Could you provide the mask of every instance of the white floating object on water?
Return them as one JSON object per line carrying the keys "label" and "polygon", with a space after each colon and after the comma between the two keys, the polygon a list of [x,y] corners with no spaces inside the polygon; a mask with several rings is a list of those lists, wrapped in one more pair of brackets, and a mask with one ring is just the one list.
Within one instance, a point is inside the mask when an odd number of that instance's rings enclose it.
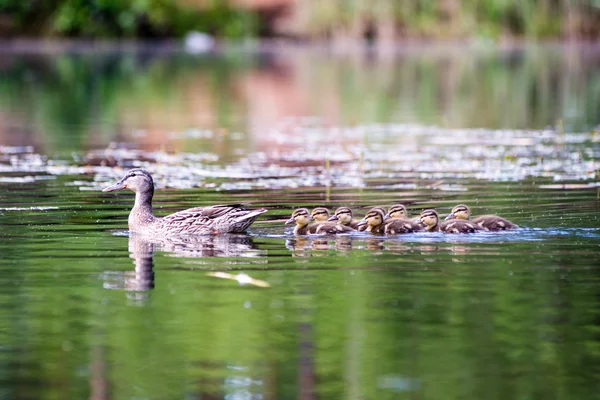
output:
{"label": "white floating object on water", "polygon": [[235,280],[241,285],[249,284],[260,287],[270,287],[269,283],[265,281],[255,279],[244,273],[240,273],[236,275],[223,272],[210,272],[206,275],[210,276],[224,279]]}
{"label": "white floating object on water", "polygon": [[215,41],[213,37],[205,33],[199,32],[190,32],[185,36],[184,41],[184,45],[187,52],[192,53],[202,53],[207,52],[213,49],[215,44]]}

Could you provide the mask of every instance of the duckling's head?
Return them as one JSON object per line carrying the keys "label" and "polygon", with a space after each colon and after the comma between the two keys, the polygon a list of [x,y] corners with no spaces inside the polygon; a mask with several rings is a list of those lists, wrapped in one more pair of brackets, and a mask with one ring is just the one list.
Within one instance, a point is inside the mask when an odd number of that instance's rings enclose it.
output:
{"label": "duckling's head", "polygon": [[359,223],[359,226],[363,225],[367,225],[371,227],[375,227],[379,226],[383,223],[384,219],[384,211],[379,207],[371,209]]}
{"label": "duckling's head", "polygon": [[423,211],[422,211],[420,215],[420,222],[426,225],[427,229],[429,230],[436,227],[438,225],[439,221],[439,216],[437,212],[435,210],[431,209],[427,209]]}
{"label": "duckling's head", "polygon": [[389,208],[388,212],[384,215],[385,219],[390,218],[399,218],[406,219],[408,214],[405,206],[401,204],[396,204]]}
{"label": "duckling's head", "polygon": [[331,221],[340,221],[338,222],[344,225],[347,225],[352,222],[353,216],[353,214],[350,208],[346,207],[340,207],[336,209],[335,214],[331,216],[328,220]]}
{"label": "duckling's head", "polygon": [[124,189],[128,189],[134,192],[148,193],[152,194],[154,190],[154,184],[151,175],[147,171],[137,168],[128,171],[123,178],[116,183],[103,189],[102,192],[110,192]]}
{"label": "duckling's head", "polygon": [[459,204],[454,207],[453,208],[451,212],[445,219],[446,220],[455,219],[459,219],[468,220],[470,217],[470,211],[469,207],[463,204]]}
{"label": "duckling's head", "polygon": [[300,208],[293,211],[292,216],[285,222],[286,225],[294,223],[297,225],[301,226],[305,226],[309,224],[311,219],[312,219],[308,209],[304,208]]}
{"label": "duckling's head", "polygon": [[313,219],[318,222],[324,222],[328,220],[330,216],[329,210],[327,208],[323,207],[317,207],[312,210],[311,215],[312,219]]}

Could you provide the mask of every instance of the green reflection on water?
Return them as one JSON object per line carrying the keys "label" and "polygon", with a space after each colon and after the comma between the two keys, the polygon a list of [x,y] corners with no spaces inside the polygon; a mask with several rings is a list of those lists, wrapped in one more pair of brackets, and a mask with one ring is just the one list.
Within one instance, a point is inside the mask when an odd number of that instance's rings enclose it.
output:
{"label": "green reflection on water", "polygon": [[[1,251],[0,335],[4,350],[0,353],[0,375],[7,398],[69,398],[108,394],[113,398],[178,398],[201,395],[282,398],[313,394],[323,398],[397,398],[401,396],[427,398],[592,398],[598,392],[598,296],[598,230],[577,236],[578,229],[598,227],[598,220],[581,219],[589,213],[599,215],[594,191],[578,191],[570,211],[539,206],[557,194],[547,191],[523,192],[522,214],[510,215],[519,224],[535,229],[537,218],[550,221],[545,230],[527,230],[513,235],[472,241],[467,237],[448,237],[296,239],[284,235],[284,228],[278,221],[255,226],[241,255],[195,257],[179,248],[132,247],[132,238],[110,234],[125,227],[130,198],[116,209],[112,203],[99,201],[101,193],[77,191],[61,176],[38,190],[61,208],[47,211],[2,211]],[[271,284],[271,288],[257,288],[206,276],[212,270],[246,273]],[[171,203],[157,192],[165,210],[194,206],[203,190],[192,190],[184,202]],[[0,202],[26,203],[35,195],[25,191],[16,198],[3,189]],[[486,198],[500,198],[506,188],[490,186],[480,194]],[[151,278],[152,286],[124,291],[125,282],[140,282]],[[393,202],[383,191],[378,198],[383,203]],[[245,257],[252,248],[263,251],[254,257]],[[226,242],[211,242],[210,246],[224,248]],[[227,195],[222,201],[236,201]]]}
{"label": "green reflection on water", "polygon": [[[337,123],[414,122],[460,128],[470,127],[535,129],[560,124],[568,131],[590,130],[597,124],[600,105],[600,77],[597,51],[589,47],[526,47],[520,50],[488,51],[466,47],[425,47],[423,51],[406,50],[394,55],[332,55],[325,52],[300,50],[262,54],[226,51],[223,55],[192,55],[181,53],[118,52],[42,55],[5,53],[0,79],[0,110],[10,118],[2,124],[13,132],[3,140],[9,142],[35,142],[44,154],[106,144],[112,140],[135,141],[153,147],[167,144],[169,132],[194,128],[241,132],[257,136],[283,118],[295,115],[323,116]],[[177,149],[200,150],[197,140],[177,144]],[[135,135],[138,131],[150,132],[143,139]]]}

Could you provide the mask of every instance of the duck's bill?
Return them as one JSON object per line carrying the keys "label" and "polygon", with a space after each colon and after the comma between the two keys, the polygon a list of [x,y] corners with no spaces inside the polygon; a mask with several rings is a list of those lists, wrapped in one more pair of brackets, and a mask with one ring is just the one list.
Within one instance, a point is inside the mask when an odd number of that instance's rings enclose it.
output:
{"label": "duck's bill", "polygon": [[389,218],[390,218],[390,214],[388,213],[387,212],[384,216],[384,220],[385,220]]}
{"label": "duck's bill", "polygon": [[291,224],[295,222],[295,220],[293,217],[289,219],[285,222],[285,225],[287,225]]}
{"label": "duck's bill", "polygon": [[125,187],[122,182],[118,182],[114,184],[103,189],[101,190],[104,192],[110,192],[124,189]]}
{"label": "duck's bill", "polygon": [[367,221],[364,219],[360,220],[357,224],[358,227],[367,225]]}
{"label": "duck's bill", "polygon": [[329,217],[328,220],[329,221],[337,221],[338,219],[339,218],[335,215],[333,215]]}
{"label": "duck's bill", "polygon": [[450,214],[443,219],[445,220],[449,220],[453,218],[454,218],[454,214],[450,213],[452,214]]}

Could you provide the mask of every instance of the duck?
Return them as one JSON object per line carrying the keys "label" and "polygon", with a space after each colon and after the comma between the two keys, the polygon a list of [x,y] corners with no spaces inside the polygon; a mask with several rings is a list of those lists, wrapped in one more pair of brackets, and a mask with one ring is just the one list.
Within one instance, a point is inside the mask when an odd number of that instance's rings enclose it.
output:
{"label": "duck", "polygon": [[419,217],[412,219],[408,218],[406,207],[402,204],[397,204],[390,207],[386,215],[384,215],[385,233],[389,234],[410,233],[424,230],[425,226],[420,221]]}
{"label": "duck", "polygon": [[439,214],[434,209],[425,209],[420,215],[420,222],[426,226],[425,230],[431,232],[458,233],[474,233],[482,229],[469,221],[461,220],[458,219],[440,222]]}
{"label": "duck", "polygon": [[336,209],[334,215],[329,217],[328,221],[339,221],[340,224],[348,226],[356,230],[359,228],[359,221],[353,219],[353,212],[349,207],[343,206]]}
{"label": "duck", "polygon": [[[369,228],[369,224],[365,222],[366,215],[365,218],[364,218],[358,222],[358,231],[364,232],[365,231]],[[367,214],[372,211],[380,211],[383,217],[383,220],[385,220],[385,216],[386,212],[385,208],[380,206],[376,206],[376,207],[371,208]]]}
{"label": "duck", "polygon": [[310,221],[314,219],[308,209],[304,208],[299,208],[294,210],[291,217],[285,222],[286,225],[295,223],[294,233],[295,235],[318,234],[329,234],[350,233],[355,231],[355,230],[347,226],[334,222],[319,222],[314,224],[310,224]]}
{"label": "duck", "polygon": [[102,192],[111,192],[126,189],[135,192],[135,201],[128,218],[128,227],[131,232],[158,237],[185,235],[209,235],[229,233],[243,233],[262,214],[269,210],[263,208],[250,210],[238,205],[219,205],[191,208],[162,217],[154,216],[152,208],[152,200],[154,193],[154,182],[150,173],[140,167],[128,171],[118,182],[103,189]]}
{"label": "duck", "polygon": [[444,220],[467,220],[478,226],[482,229],[488,231],[500,231],[517,229],[519,226],[506,219],[495,215],[484,215],[471,219],[471,212],[469,207],[463,204],[459,204],[452,208],[451,213]]}
{"label": "duck", "polygon": [[367,212],[363,219],[358,222],[359,230],[362,231],[374,234],[381,234],[385,233],[384,222],[385,210],[380,207],[374,207]]}
{"label": "duck", "polygon": [[330,217],[330,213],[328,209],[324,207],[315,207],[311,212],[311,219],[318,223],[327,222]]}

